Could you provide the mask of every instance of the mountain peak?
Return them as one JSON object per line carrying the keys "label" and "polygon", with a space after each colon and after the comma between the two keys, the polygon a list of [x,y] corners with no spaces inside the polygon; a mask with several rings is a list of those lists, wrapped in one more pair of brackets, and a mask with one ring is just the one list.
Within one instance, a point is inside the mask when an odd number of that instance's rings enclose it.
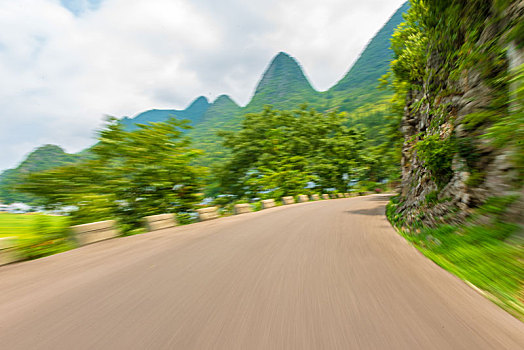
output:
{"label": "mountain peak", "polygon": [[302,69],[297,60],[290,55],[286,53],[281,51],[272,59],[269,65],[264,74],[265,75],[270,71],[277,69],[278,70],[282,70],[286,71],[290,73],[293,71],[293,73],[299,73],[303,75]]}
{"label": "mountain peak", "polygon": [[287,101],[294,96],[299,96],[304,97],[304,103],[308,99],[309,95],[314,95],[316,92],[312,87],[305,75],[299,63],[291,56],[284,52],[279,52],[272,60],[264,73],[262,78],[258,84],[253,97],[249,104],[253,106],[261,104],[271,104],[278,108],[283,103]]}
{"label": "mountain peak", "polygon": [[53,144],[46,144],[34,149],[32,153],[37,152],[45,151],[49,151],[61,153],[65,153],[64,149],[61,146]]}
{"label": "mountain peak", "polygon": [[137,129],[136,124],[148,124],[152,122],[161,122],[165,121],[171,117],[175,117],[179,119],[186,119],[190,120],[191,124],[195,125],[199,123],[210,105],[208,98],[201,96],[191,102],[191,103],[185,110],[165,109],[151,109],[141,113],[132,118],[125,117],[121,119],[121,122],[128,131]]}
{"label": "mountain peak", "polygon": [[33,150],[21,164],[22,167],[27,163],[31,163],[35,161],[35,159],[39,159],[43,157],[48,157],[52,158],[55,157],[59,157],[66,154],[63,148],[57,145],[51,144],[46,144]]}
{"label": "mountain peak", "polygon": [[272,60],[264,73],[262,78],[258,85],[255,94],[269,85],[276,84],[284,86],[286,82],[291,82],[309,86],[311,88],[309,82],[305,76],[301,67],[297,61],[293,57],[288,54],[280,51]]}
{"label": "mountain peak", "polygon": [[278,60],[289,59],[294,60],[288,53],[281,51],[274,57],[273,61]]}
{"label": "mountain peak", "polygon": [[202,121],[208,121],[213,120],[216,122],[220,123],[239,114],[241,107],[233,100],[227,95],[223,94],[218,96],[209,107],[203,117]]}
{"label": "mountain peak", "polygon": [[74,160],[75,156],[66,153],[63,148],[57,145],[51,144],[46,144],[35,149],[31,152],[23,162],[19,165],[17,169],[23,173],[28,172],[34,171],[35,169],[40,170],[46,170],[54,166],[58,166],[69,162]]}
{"label": "mountain peak", "polygon": [[223,94],[219,96],[213,101],[212,105],[227,104],[236,104],[229,95]]}
{"label": "mountain peak", "polygon": [[200,96],[198,97],[194,100],[193,101],[190,105],[190,106],[196,104],[205,103],[209,103],[208,99],[206,99],[208,98],[204,96]]}
{"label": "mountain peak", "polygon": [[186,109],[186,111],[196,109],[207,108],[209,105],[210,104],[208,100],[205,96],[200,96],[194,100],[190,104]]}

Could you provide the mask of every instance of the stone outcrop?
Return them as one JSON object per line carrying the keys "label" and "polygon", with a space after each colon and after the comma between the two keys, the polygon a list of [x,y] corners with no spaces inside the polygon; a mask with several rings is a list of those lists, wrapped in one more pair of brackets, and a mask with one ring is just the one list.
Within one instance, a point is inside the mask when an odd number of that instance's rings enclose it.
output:
{"label": "stone outcrop", "polygon": [[[519,169],[513,160],[517,151],[509,146],[496,147],[489,133],[492,123],[486,122],[472,124],[469,115],[483,113],[491,108],[500,94],[486,78],[486,72],[480,72],[484,67],[475,67],[464,70],[458,79],[451,79],[447,70],[445,54],[434,49],[427,56],[425,81],[408,92],[406,105],[401,123],[401,131],[404,137],[401,162],[402,170],[402,179],[400,190],[402,203],[396,211],[403,214],[406,226],[413,226],[418,222],[428,226],[434,226],[443,222],[460,222],[469,214],[471,209],[483,204],[487,198],[518,194],[522,192],[522,188],[519,184]],[[505,10],[502,21],[493,21],[486,17],[478,45],[482,45],[496,39],[496,45],[507,48],[505,56],[501,58],[508,75],[524,63],[524,50],[519,38],[508,41],[508,32],[514,24],[524,20],[524,1],[516,1]],[[437,135],[440,140],[451,139],[457,152],[451,154],[451,168],[447,177],[436,178],[418,152],[416,144],[429,135]],[[515,105],[523,102],[512,100],[504,114],[523,106]],[[503,87],[510,97],[516,87],[510,83]]]}

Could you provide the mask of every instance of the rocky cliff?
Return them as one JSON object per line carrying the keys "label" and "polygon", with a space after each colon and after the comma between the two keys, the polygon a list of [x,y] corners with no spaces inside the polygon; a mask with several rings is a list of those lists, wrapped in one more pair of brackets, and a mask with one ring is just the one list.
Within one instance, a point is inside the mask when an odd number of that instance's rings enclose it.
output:
{"label": "rocky cliff", "polygon": [[[522,190],[523,168],[523,148],[522,65],[524,61],[524,38],[522,26],[524,22],[524,1],[427,1],[423,21],[420,14],[412,13],[405,26],[399,28],[396,38],[396,60],[392,67],[397,79],[397,96],[405,100],[400,124],[403,140],[401,161],[402,167],[401,197],[397,212],[404,216],[404,227],[435,226],[444,222],[461,222],[473,209],[485,203],[489,197],[518,197]],[[523,201],[517,199],[512,206],[513,220],[518,219]],[[417,43],[406,38],[406,31],[417,37]],[[419,21],[412,20],[418,15]]]}

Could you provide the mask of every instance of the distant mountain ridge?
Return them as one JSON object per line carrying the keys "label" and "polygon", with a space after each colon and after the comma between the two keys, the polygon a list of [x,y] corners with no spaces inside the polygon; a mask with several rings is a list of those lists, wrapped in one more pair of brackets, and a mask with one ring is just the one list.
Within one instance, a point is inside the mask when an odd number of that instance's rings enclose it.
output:
{"label": "distant mountain ridge", "polygon": [[242,108],[234,101],[227,95],[221,95],[216,98],[214,102],[210,104],[203,116],[202,123],[206,122],[210,122],[213,118],[220,117],[226,117],[230,113],[235,114],[240,113]]}
{"label": "distant mountain ridge", "polygon": [[350,91],[364,87],[371,82],[377,82],[379,78],[386,74],[389,68],[389,63],[393,57],[393,51],[389,48],[390,44],[390,39],[394,30],[403,20],[402,16],[409,8],[409,2],[403,4],[369,42],[364,50],[343,78],[328,90],[333,92],[346,91]]}
{"label": "distant mountain ridge", "polygon": [[127,117],[121,118],[121,122],[127,129],[134,129],[136,124],[146,124],[152,122],[159,122],[167,120],[169,117],[174,116],[180,119],[189,119],[193,125],[198,124],[202,119],[210,104],[206,97],[201,96],[196,99],[184,110],[164,109],[165,110],[155,109],[149,110],[141,113],[132,118]]}
{"label": "distant mountain ridge", "polygon": [[25,175],[30,173],[48,170],[55,167],[72,163],[77,161],[79,156],[67,153],[59,146],[48,144],[38,148],[28,155],[26,159],[16,168],[7,170],[2,173],[0,177],[0,200],[8,202],[29,202],[34,199],[30,196],[16,191],[15,187]]}
{"label": "distant mountain ridge", "polygon": [[298,62],[287,53],[279,52],[273,59],[264,73],[255,90],[253,97],[245,108],[248,110],[258,109],[262,107],[266,104],[270,104],[277,109],[286,109],[297,100],[301,103],[308,102],[312,102],[320,96],[319,92],[313,88]]}
{"label": "distant mountain ridge", "polygon": [[274,108],[281,109],[295,107],[302,103],[314,101],[322,95],[313,88],[297,61],[287,53],[281,52],[274,57],[260,80],[250,101],[245,107],[241,107],[227,95],[221,95],[211,103],[203,96],[198,97],[184,110],[167,109],[163,110],[154,109],[143,112],[132,118],[127,117],[121,118],[121,123],[129,130],[136,128],[136,124],[164,121],[171,117],[189,120],[191,125],[195,126],[212,119],[217,112],[225,117],[232,113],[244,113],[257,111],[267,104],[271,104]]}
{"label": "distant mountain ridge", "polygon": [[[345,111],[351,111],[372,100],[377,99],[389,93],[376,89],[380,77],[387,73],[392,56],[389,42],[394,30],[403,20],[403,15],[410,8],[407,1],[399,8],[369,42],[358,58],[345,75],[333,86],[325,92],[316,91],[312,86],[298,61],[290,55],[284,52],[279,52],[272,60],[264,72],[255,89],[253,96],[245,107],[241,107],[236,104],[226,111],[246,113],[255,112],[269,104],[278,109],[293,109],[305,103],[319,110],[335,108]],[[153,122],[165,120],[170,116],[189,119],[194,127],[207,119],[203,116],[206,112],[218,99],[211,103],[204,97],[200,95],[186,110],[150,110],[139,114],[133,118],[124,117],[121,122],[127,126],[136,123]],[[194,108],[198,101],[199,108]],[[232,99],[226,95],[220,95],[225,97]]]}
{"label": "distant mountain ridge", "polygon": [[[188,119],[193,128],[186,133],[193,141],[193,146],[206,151],[202,164],[211,165],[227,156],[219,143],[218,130],[234,130],[239,127],[244,114],[261,111],[266,104],[278,109],[295,109],[304,103],[320,111],[336,108],[342,111],[351,112],[366,109],[368,104],[383,103],[391,92],[377,89],[378,79],[387,72],[392,55],[389,42],[394,30],[403,20],[402,16],[410,6],[406,1],[392,16],[370,41],[355,63],[344,76],[329,90],[323,92],[315,91],[296,59],[284,52],[279,52],[269,64],[258,83],[251,99],[246,106],[241,107],[227,95],[221,95],[210,103],[204,95],[197,98],[184,110],[168,109],[153,109],[142,112],[133,117],[122,117],[121,122],[128,131],[137,128],[136,124],[165,121],[172,116],[182,119]],[[15,179],[18,173],[12,169],[0,174],[0,200],[6,200],[6,193],[9,189],[5,190],[5,178]],[[374,122],[381,119],[381,115],[374,115]]]}

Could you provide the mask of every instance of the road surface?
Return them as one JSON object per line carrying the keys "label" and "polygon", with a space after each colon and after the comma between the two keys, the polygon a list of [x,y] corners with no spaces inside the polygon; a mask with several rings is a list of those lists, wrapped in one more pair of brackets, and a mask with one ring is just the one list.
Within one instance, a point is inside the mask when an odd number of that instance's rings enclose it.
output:
{"label": "road surface", "polygon": [[43,259],[0,267],[0,349],[343,349],[524,349],[524,325],[453,276],[438,267],[405,242],[391,227],[383,215],[387,196],[372,196],[297,204],[135,236],[104,241]]}

